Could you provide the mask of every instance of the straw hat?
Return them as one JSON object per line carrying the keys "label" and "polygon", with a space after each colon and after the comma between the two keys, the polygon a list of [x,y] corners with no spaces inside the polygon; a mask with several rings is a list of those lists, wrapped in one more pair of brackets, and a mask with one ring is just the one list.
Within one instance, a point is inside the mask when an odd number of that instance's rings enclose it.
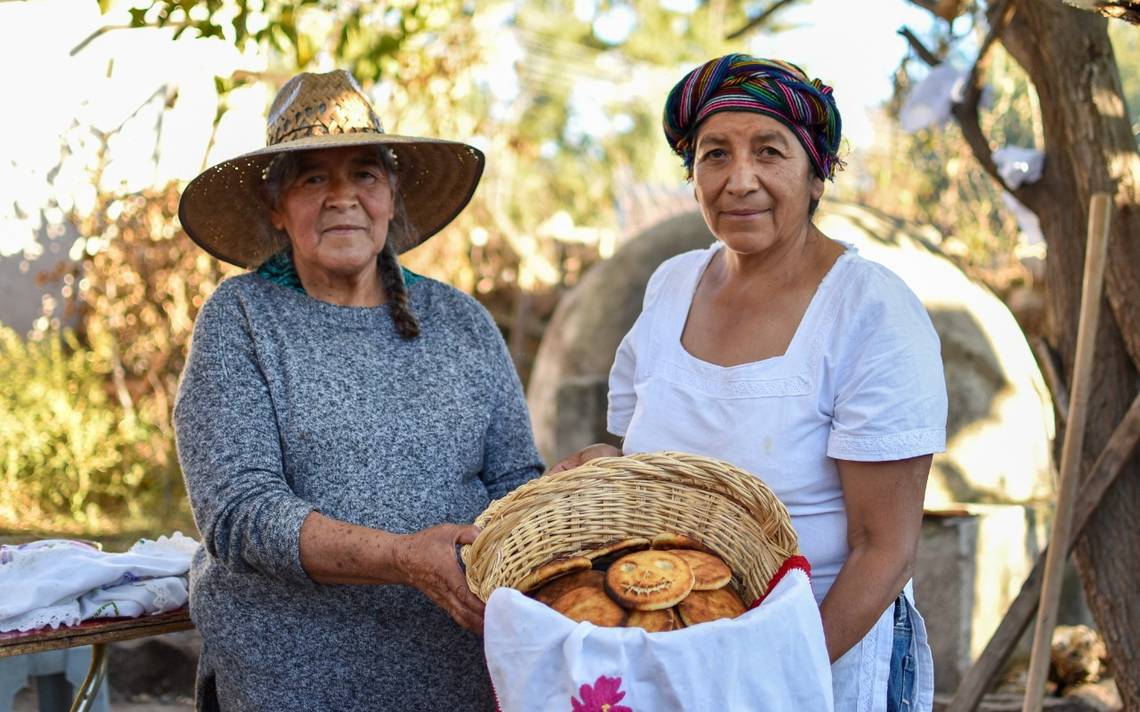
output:
{"label": "straw hat", "polygon": [[445,227],[468,203],[480,179],[485,161],[483,153],[474,147],[455,141],[387,134],[354,78],[344,70],[320,74],[302,73],[285,84],[275,98],[268,117],[266,147],[213,166],[194,179],[183,192],[178,213],[183,227],[197,244],[219,259],[248,268],[255,268],[282,248],[281,236],[270,223],[268,211],[259,192],[271,162],[281,153],[333,147],[383,145],[394,154],[397,172],[397,188],[403,199],[411,228],[409,236],[391,233],[398,254],[410,249]]}

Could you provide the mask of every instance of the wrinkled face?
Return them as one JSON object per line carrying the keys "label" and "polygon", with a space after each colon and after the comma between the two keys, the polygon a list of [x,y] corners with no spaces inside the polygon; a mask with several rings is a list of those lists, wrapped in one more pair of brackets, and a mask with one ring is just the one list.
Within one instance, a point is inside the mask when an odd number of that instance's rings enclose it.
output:
{"label": "wrinkled face", "polygon": [[784,241],[804,234],[809,222],[809,205],[823,195],[824,183],[814,172],[805,150],[792,132],[775,119],[757,113],[732,111],[714,114],[704,121],[698,130],[694,154],[694,180],[696,197],[706,222],[713,234],[731,249],[746,254],[762,252]]}
{"label": "wrinkled face", "polygon": [[300,155],[300,169],[294,179],[284,186],[276,203],[270,211],[271,222],[277,229],[284,230],[292,246],[294,260],[301,275],[318,271],[341,277],[355,275],[375,267],[376,259],[384,246],[393,212],[393,192],[388,173],[376,158],[374,149],[369,147],[348,147],[307,151]]}

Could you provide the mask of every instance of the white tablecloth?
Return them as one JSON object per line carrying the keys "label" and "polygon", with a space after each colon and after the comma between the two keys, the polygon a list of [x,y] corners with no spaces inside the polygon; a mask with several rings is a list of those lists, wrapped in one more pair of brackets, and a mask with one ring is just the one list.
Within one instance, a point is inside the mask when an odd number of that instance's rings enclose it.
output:
{"label": "white tablecloth", "polygon": [[588,623],[576,623],[511,588],[494,590],[487,604],[485,622],[485,650],[492,679],[502,712],[531,712],[536,710],[634,712],[681,710],[796,710],[802,712],[833,710],[831,675],[819,612],[805,570],[792,568],[782,577],[759,606],[734,619],[721,620],[666,633],[649,634],[638,628],[601,628]]}

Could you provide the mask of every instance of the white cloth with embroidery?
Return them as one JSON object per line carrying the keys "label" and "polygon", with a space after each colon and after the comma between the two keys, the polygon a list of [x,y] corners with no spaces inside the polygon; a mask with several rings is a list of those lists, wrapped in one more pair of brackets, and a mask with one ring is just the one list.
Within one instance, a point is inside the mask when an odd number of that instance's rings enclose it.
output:
{"label": "white cloth with embroidery", "polygon": [[588,623],[576,623],[511,588],[494,590],[486,606],[484,636],[488,666],[502,712],[578,711],[642,712],[676,710],[796,710],[800,712],[833,711],[831,675],[819,612],[804,571],[790,569],[759,606],[734,619],[725,619],[670,632],[649,634],[638,628],[601,628]]}
{"label": "white cloth with embroidery", "polygon": [[141,540],[124,553],[106,553],[87,543],[69,540],[43,540],[16,546],[0,546],[0,631],[24,631],[75,624],[87,619],[113,617],[134,617],[174,610],[185,605],[188,597],[187,573],[198,542],[176,531],[171,537],[161,536],[157,541]]}

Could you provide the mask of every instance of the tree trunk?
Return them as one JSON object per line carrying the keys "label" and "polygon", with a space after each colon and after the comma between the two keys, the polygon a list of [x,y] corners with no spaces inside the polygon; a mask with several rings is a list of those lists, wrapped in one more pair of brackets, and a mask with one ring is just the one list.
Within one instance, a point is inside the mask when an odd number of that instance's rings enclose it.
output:
{"label": "tree trunk", "polygon": [[[1015,191],[1018,198],[1038,214],[1048,247],[1047,278],[1050,293],[1051,339],[1069,375],[1073,370],[1090,195],[1100,190],[1114,194],[1111,234],[1105,291],[1110,309],[1102,317],[1096,345],[1096,370],[1090,399],[1082,470],[1086,474],[1140,387],[1140,160],[1130,126],[1105,19],[1052,1],[1019,0],[1013,18],[1001,35],[1001,41],[1029,74],[1039,95],[1044,125],[1046,162],[1042,181]],[[1091,611],[1105,639],[1126,710],[1140,710],[1140,510],[1140,456],[1135,452],[1081,537],[1074,554]]]}

